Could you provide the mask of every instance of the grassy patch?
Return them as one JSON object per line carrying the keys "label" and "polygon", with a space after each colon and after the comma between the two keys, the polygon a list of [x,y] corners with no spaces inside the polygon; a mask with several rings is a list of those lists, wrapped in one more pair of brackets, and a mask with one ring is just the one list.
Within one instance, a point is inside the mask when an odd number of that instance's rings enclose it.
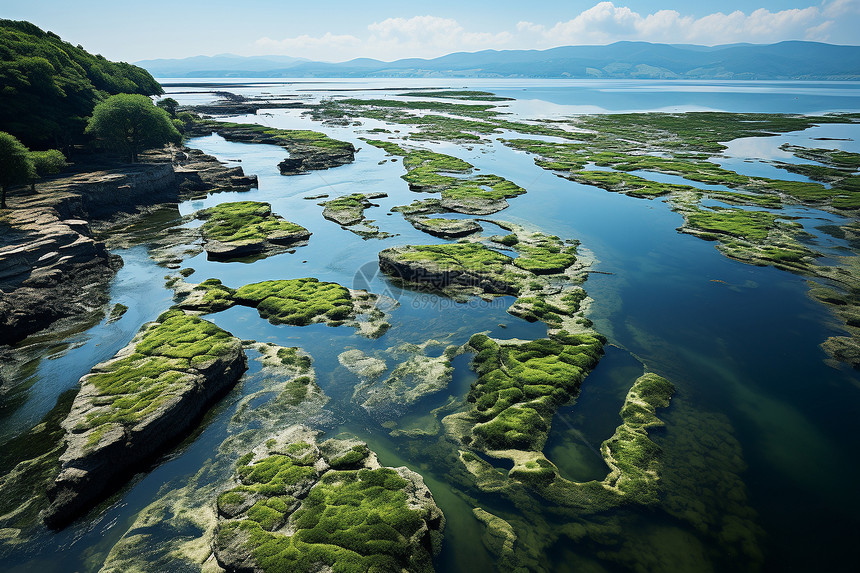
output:
{"label": "grassy patch", "polygon": [[738,209],[721,209],[712,211],[697,210],[686,214],[687,224],[691,228],[711,233],[719,233],[742,238],[752,241],[762,241],[766,239],[778,216],[771,213],[756,211],[749,211]]}

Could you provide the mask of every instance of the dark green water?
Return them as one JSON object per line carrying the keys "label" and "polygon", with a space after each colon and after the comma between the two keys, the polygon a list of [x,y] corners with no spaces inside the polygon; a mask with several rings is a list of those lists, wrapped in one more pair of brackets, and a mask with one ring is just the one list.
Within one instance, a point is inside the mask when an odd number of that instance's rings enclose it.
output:
{"label": "dark green water", "polygon": [[[677,494],[667,502],[674,512],[622,510],[588,518],[547,513],[540,504],[516,507],[500,498],[458,486],[452,467],[453,446],[437,438],[391,437],[378,413],[364,411],[351,400],[356,378],[338,364],[337,355],[352,347],[372,354],[403,342],[420,344],[430,339],[457,346],[481,330],[498,337],[537,338],[547,331],[505,313],[509,299],[463,303],[397,288],[377,273],[376,252],[392,245],[444,242],[419,232],[389,208],[423,197],[407,190],[401,163],[383,163],[384,153],[359,141],[355,128],[326,128],[290,112],[255,119],[273,127],[318,129],[362,147],[352,166],[283,178],[275,166],[286,154],[278,147],[227,142],[216,136],[197,138],[189,144],[259,175],[259,188],[246,193],[220,193],[179,205],[182,215],[229,200],[254,200],[271,202],[274,211],[314,233],[307,247],[251,263],[207,262],[204,253],[183,263],[196,271],[189,281],[217,278],[232,287],[256,281],[310,276],[391,296],[401,305],[392,311],[390,332],[375,341],[356,336],[351,328],[272,326],[251,309],[236,307],[209,318],[241,338],[302,347],[313,356],[319,384],[331,399],[323,414],[307,418],[329,434],[349,433],[367,441],[384,465],[406,465],[422,474],[448,519],[444,549],[437,562],[438,571],[487,571],[495,566],[480,540],[484,527],[471,514],[476,505],[508,519],[523,535],[519,542],[540,545],[556,571],[660,570],[713,571],[759,567],[768,571],[853,571],[853,543],[859,530],[860,497],[853,491],[860,469],[854,420],[860,408],[860,378],[856,372],[828,367],[818,343],[837,333],[825,309],[808,298],[804,278],[769,268],[752,267],[725,258],[708,242],[675,232],[683,220],[663,202],[622,196],[563,180],[533,165],[531,157],[496,144],[471,149],[449,144],[426,146],[468,160],[484,172],[502,175],[529,190],[492,218],[519,222],[566,239],[578,239],[597,261],[585,287],[594,301],[591,318],[614,345],[585,383],[577,402],[558,411],[545,452],[571,480],[601,479],[607,470],[599,456],[600,443],[613,433],[624,394],[644,367],[670,378],[679,390],[672,406],[660,415],[668,425],[654,434],[665,453],[665,485]],[[257,360],[245,378],[180,447],[84,518],[58,534],[41,530],[32,541],[2,553],[4,571],[97,571],[116,544],[129,534],[142,509],[186,487],[204,498],[229,475],[239,448],[224,446],[240,436],[263,438],[270,429],[305,419],[305,414],[282,412],[261,417],[272,395]],[[99,323],[63,345],[47,348],[31,378],[0,411],[0,444],[36,425],[91,366],[127,343],[139,327],[171,304],[163,278],[169,271],[152,263],[143,245],[117,252],[127,262],[112,285],[112,301],[128,305],[130,311],[116,324]],[[388,192],[366,215],[395,238],[365,240],[320,217],[323,209],[304,195]],[[466,355],[456,359],[453,384],[395,419],[401,429],[433,426],[432,411],[463,399],[473,378]],[[142,550],[155,570],[173,570],[165,548],[170,540],[199,535],[201,530],[168,524],[150,527]],[[565,524],[587,521],[607,528],[608,545],[552,541]],[[793,209],[807,228],[840,221],[838,217],[810,209]],[[785,141],[803,144],[805,134],[787,134],[756,145],[772,151]],[[768,171],[770,165],[729,160],[727,168]],[[837,250],[847,245],[818,234],[816,239]],[[833,133],[844,137],[846,128],[838,125]]]}

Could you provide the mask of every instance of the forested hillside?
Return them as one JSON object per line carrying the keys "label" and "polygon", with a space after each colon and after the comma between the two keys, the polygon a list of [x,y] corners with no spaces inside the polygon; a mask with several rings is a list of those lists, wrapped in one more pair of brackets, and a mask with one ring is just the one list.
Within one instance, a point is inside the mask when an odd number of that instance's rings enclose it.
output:
{"label": "forested hillside", "polygon": [[163,93],[161,87],[147,71],[131,64],[109,61],[102,56],[90,54],[80,46],[74,46],[53,33],[44,31],[29,22],[0,20],[0,131],[11,133],[32,149],[65,148],[83,138],[83,133],[87,117],[91,115],[95,104],[112,94],[127,93],[154,95]]}

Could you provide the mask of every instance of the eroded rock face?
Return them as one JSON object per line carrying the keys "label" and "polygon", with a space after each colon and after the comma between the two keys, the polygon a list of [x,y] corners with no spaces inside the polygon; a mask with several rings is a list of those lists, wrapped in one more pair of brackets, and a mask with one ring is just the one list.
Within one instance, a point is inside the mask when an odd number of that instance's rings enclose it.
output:
{"label": "eroded rock face", "polygon": [[145,325],[128,346],[122,349],[111,359],[97,365],[81,379],[81,388],[62,427],[65,431],[66,450],[60,458],[61,469],[47,493],[52,504],[43,512],[44,523],[55,528],[61,527],[103,499],[109,492],[143,464],[153,459],[192,428],[209,406],[236,383],[246,368],[246,358],[239,340],[211,323],[178,311],[168,311],[155,322]]}
{"label": "eroded rock face", "polygon": [[84,212],[80,196],[62,193],[50,198],[34,196],[9,201],[14,208],[0,215],[0,325],[0,344],[12,344],[64,317],[92,311],[107,302],[106,284],[123,262],[118,258],[110,256],[103,243],[94,239],[86,221],[75,217],[73,213]]}
{"label": "eroded rock face", "polygon": [[331,439],[319,442],[318,433],[303,426],[291,426],[241,458],[237,464],[236,487],[219,494],[217,502],[219,522],[212,547],[218,564],[227,571],[263,573],[273,571],[313,572],[339,570],[414,571],[433,572],[432,556],[439,551],[445,519],[420,475],[404,467],[388,468],[380,465],[375,454],[362,441]]}
{"label": "eroded rock face", "polygon": [[174,156],[175,171],[180,187],[183,191],[207,191],[225,188],[244,190],[256,187],[258,183],[256,175],[246,175],[241,167],[227,167],[215,158],[196,149],[185,148]]}
{"label": "eroded rock face", "polygon": [[[142,153],[141,158],[149,162],[55,178],[37,185],[37,194],[27,195],[14,194],[7,199],[11,209],[0,213],[0,345],[13,344],[63,318],[85,316],[98,310],[108,301],[107,284],[122,263],[119,257],[110,256],[104,243],[94,238],[89,222],[110,218],[119,213],[131,213],[139,208],[179,201],[187,192],[229,187],[249,187],[256,184],[256,176],[246,177],[240,168],[227,168],[214,158],[197,150],[185,149],[174,154],[163,150]],[[0,380],[0,391],[7,386],[7,381]]]}

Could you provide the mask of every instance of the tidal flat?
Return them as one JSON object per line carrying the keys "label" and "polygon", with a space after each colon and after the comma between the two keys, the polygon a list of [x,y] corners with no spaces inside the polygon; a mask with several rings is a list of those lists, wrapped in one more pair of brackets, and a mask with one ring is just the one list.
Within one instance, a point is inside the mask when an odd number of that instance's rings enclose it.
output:
{"label": "tidal flat", "polygon": [[[291,105],[200,121],[185,144],[257,177],[256,188],[202,193],[180,202],[167,227],[158,214],[144,215],[137,228],[108,242],[110,253],[128,261],[112,282],[100,321],[73,335],[44,333],[9,348],[26,365],[0,407],[0,554],[8,571],[252,570],[336,570],[497,571],[851,570],[860,496],[828,486],[838,476],[858,473],[853,418],[860,403],[860,280],[857,184],[860,153],[860,94],[856,88],[786,82],[752,98],[742,83],[693,83],[677,93],[669,82],[596,82],[467,80],[450,83],[360,80],[347,98],[331,97],[328,84],[235,87],[251,104],[279,98]],[[32,492],[57,478],[79,378],[129,344],[142,325],[155,320],[203,324],[248,355],[248,371],[181,436],[69,526],[54,532],[41,524],[47,500]],[[220,86],[209,97],[178,86],[168,94],[189,108],[217,103]],[[254,244],[253,251],[211,257],[211,242]],[[154,399],[135,382],[135,403]]]}

